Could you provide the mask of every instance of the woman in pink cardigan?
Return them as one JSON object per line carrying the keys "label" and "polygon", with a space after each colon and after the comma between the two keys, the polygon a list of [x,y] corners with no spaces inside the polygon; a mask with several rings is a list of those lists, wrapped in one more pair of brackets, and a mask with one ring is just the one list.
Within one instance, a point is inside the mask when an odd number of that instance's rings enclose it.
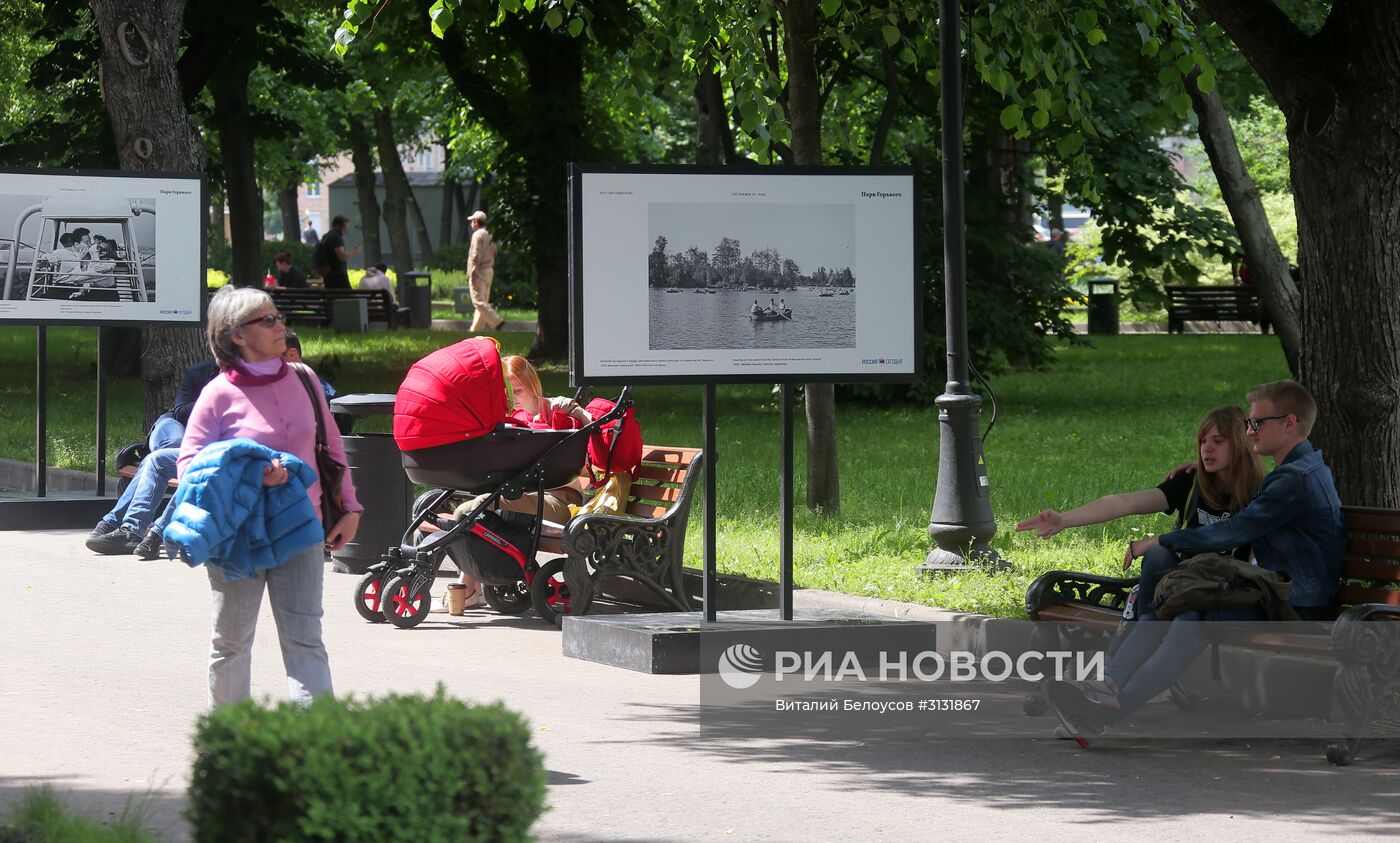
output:
{"label": "woman in pink cardigan", "polygon": [[[189,417],[177,466],[181,477],[202,448],[214,442],[245,437],[275,450],[291,453],[314,468],[317,420],[311,398],[297,374],[284,361],[286,327],[271,298],[259,289],[225,287],[210,300],[206,335],[221,372],[201,392]],[[211,707],[248,698],[251,692],[251,650],[264,588],[269,594],[292,699],[308,703],[314,696],[333,693],[330,670],[321,630],[324,553],[321,546],[315,545],[252,578],[227,581],[218,566],[207,567],[213,594],[213,624],[209,682]],[[327,532],[325,547],[334,551],[354,538],[362,511],[347,469],[341,487],[346,514]],[[273,459],[262,472],[265,487],[288,482],[288,470]],[[331,454],[344,465],[344,445],[335,424],[327,424],[326,435]],[[314,511],[320,512],[320,484],[314,482],[307,491]],[[332,417],[320,388],[313,391],[327,421]]]}

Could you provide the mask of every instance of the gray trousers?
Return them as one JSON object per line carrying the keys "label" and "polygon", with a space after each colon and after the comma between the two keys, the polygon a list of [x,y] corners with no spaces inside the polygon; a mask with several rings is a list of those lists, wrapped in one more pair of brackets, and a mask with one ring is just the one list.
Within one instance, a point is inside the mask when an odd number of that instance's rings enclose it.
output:
{"label": "gray trousers", "polygon": [[208,567],[212,596],[213,627],[209,662],[209,707],[245,700],[251,693],[251,664],[252,650],[264,589],[268,592],[288,680],[290,699],[305,704],[318,695],[333,693],[327,652],[322,640],[324,549],[319,543],[299,552],[281,566],[261,572],[257,577],[228,582],[219,568]]}

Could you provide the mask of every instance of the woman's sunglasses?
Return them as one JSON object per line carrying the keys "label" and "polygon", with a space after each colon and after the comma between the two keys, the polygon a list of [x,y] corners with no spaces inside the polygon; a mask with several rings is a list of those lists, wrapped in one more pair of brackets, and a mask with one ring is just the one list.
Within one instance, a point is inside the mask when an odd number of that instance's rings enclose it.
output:
{"label": "woman's sunglasses", "polygon": [[257,324],[261,324],[266,327],[270,328],[279,323],[285,323],[286,317],[280,313],[272,313],[240,324],[243,327],[251,326]]}

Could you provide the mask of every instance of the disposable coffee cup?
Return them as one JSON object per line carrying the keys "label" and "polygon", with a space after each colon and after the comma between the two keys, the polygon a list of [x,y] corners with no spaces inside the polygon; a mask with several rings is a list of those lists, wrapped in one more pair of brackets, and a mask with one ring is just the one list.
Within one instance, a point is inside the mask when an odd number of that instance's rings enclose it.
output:
{"label": "disposable coffee cup", "polygon": [[448,611],[450,615],[456,616],[460,616],[464,614],[466,598],[466,585],[462,583],[452,583],[448,585],[447,596]]}

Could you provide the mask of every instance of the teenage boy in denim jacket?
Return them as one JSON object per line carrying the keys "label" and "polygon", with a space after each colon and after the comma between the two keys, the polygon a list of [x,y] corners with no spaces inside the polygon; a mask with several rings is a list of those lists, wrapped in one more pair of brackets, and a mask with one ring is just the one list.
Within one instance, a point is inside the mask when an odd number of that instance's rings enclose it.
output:
{"label": "teenage boy in denim jacket", "polygon": [[[1241,545],[1252,545],[1258,566],[1287,576],[1292,584],[1290,604],[1303,619],[1320,619],[1338,587],[1346,537],[1334,480],[1319,451],[1306,440],[1316,418],[1316,403],[1307,389],[1292,381],[1279,381],[1255,387],[1247,397],[1251,404],[1246,424],[1256,453],[1273,458],[1277,466],[1264,480],[1255,499],[1244,509],[1224,521],[1132,542],[1128,554],[1140,557],[1159,544],[1184,558],[1203,553],[1224,552]],[[1139,623],[1113,656],[1106,669],[1107,682],[1100,684],[1057,682],[1046,687],[1049,699],[1067,730],[1084,746],[1111,722],[1132,712],[1176,682],[1209,643],[1202,620],[1265,620],[1261,608],[1229,611],[1183,612],[1169,624]],[[1153,621],[1152,614],[1143,614],[1142,621]]]}

